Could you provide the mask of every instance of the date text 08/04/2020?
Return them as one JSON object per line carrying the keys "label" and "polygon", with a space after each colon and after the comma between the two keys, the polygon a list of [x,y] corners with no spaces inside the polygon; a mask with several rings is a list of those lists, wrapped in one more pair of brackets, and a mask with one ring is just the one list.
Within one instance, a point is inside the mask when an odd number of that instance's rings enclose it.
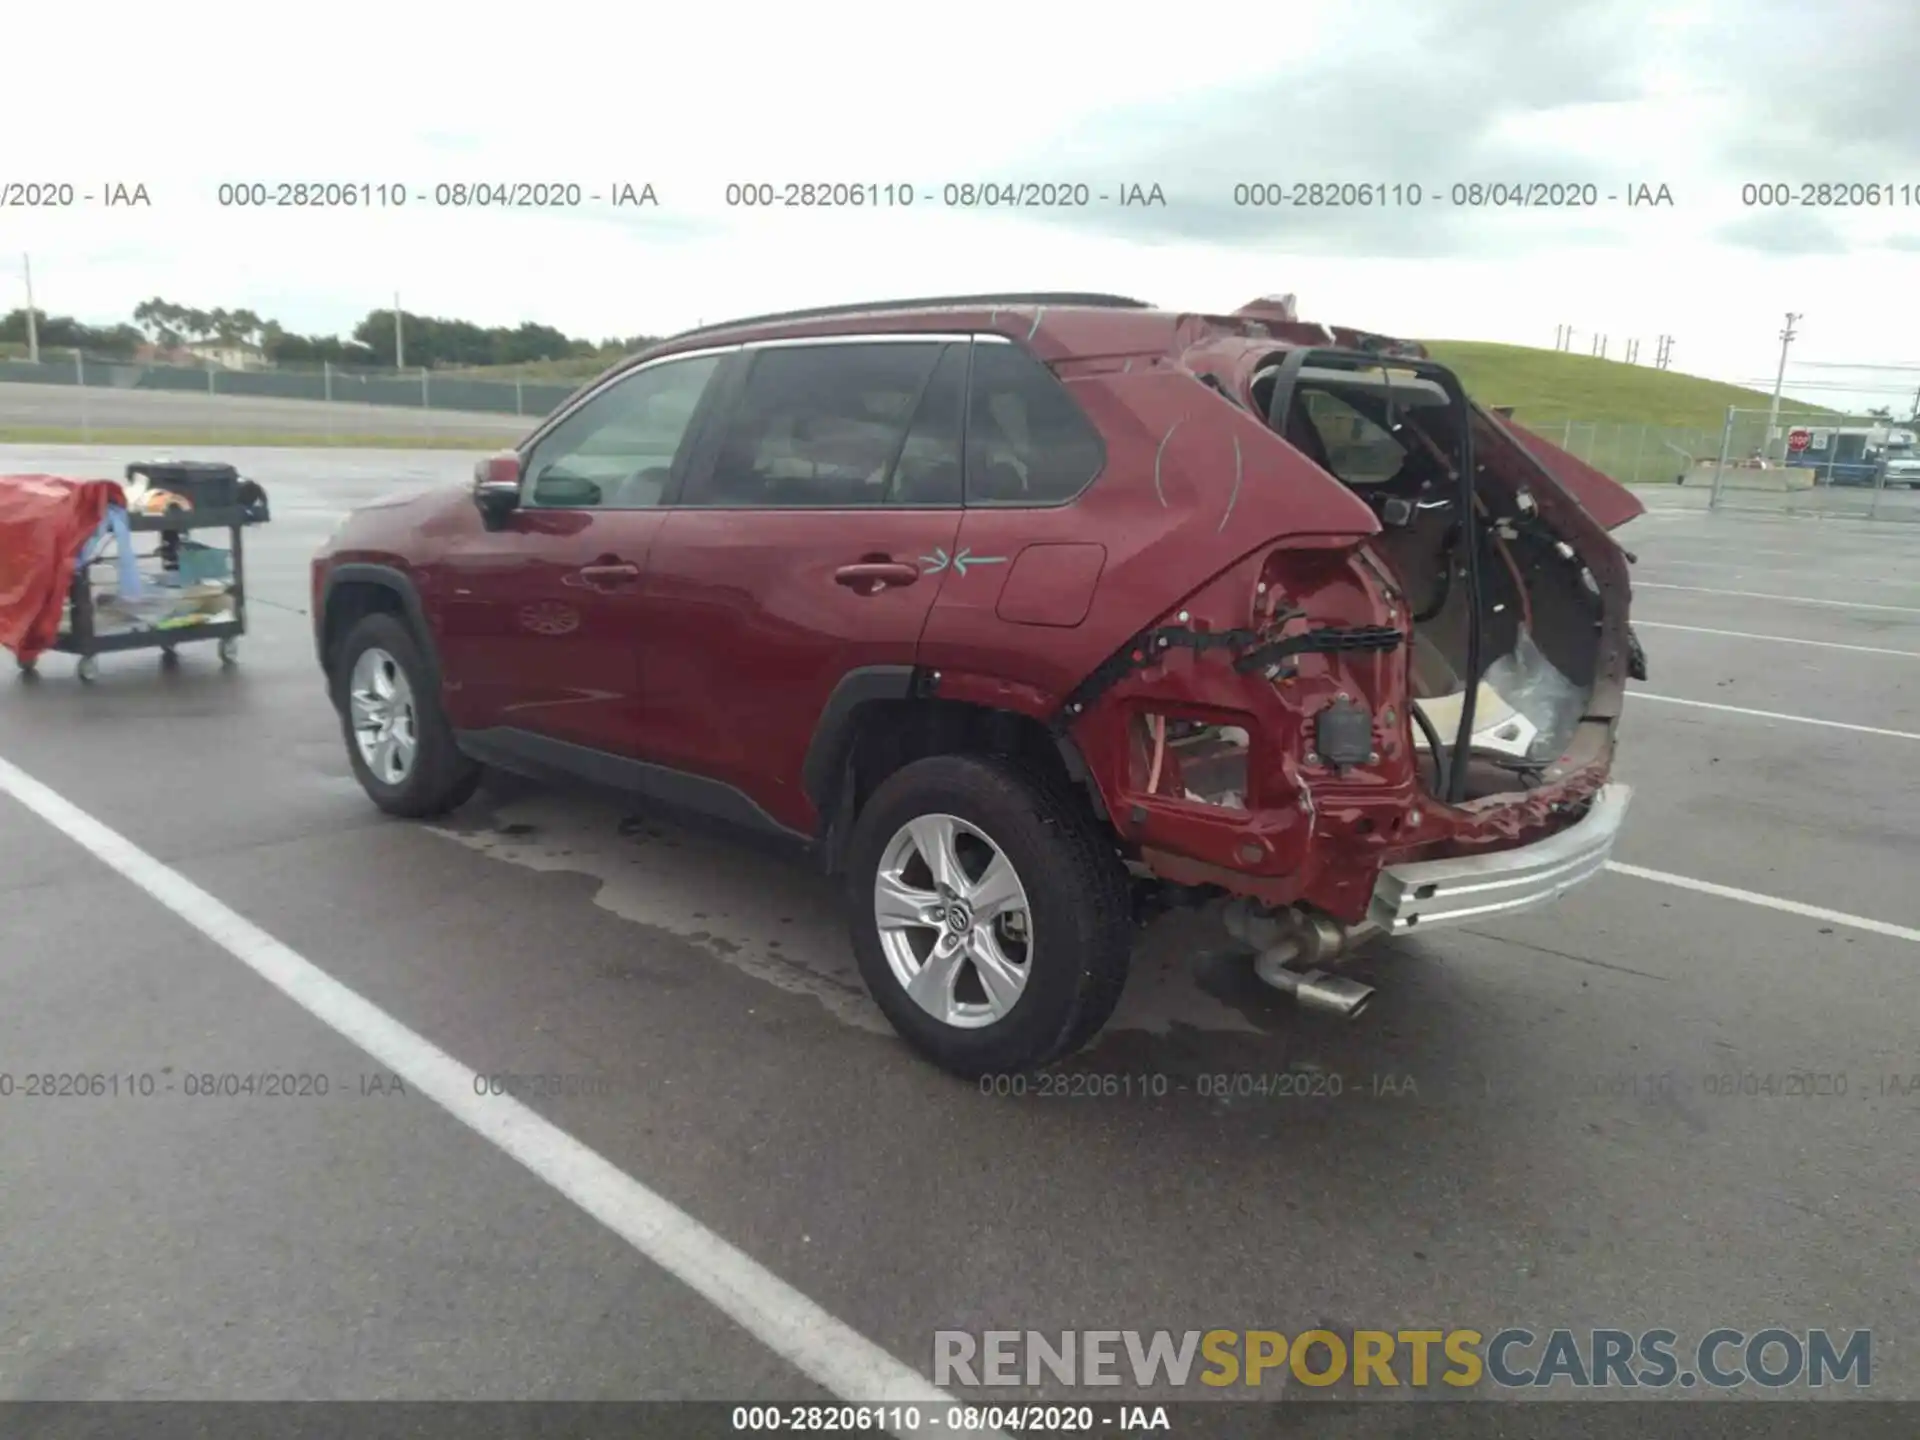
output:
{"label": "date text 08/04/2020", "polygon": [[1267,178],[1242,181],[1232,186],[1231,201],[1236,208],[1287,209],[1413,208],[1427,206],[1482,209],[1493,208],[1545,210],[1591,208],[1603,205],[1666,209],[1675,206],[1673,189],[1665,182],[1634,181],[1604,185],[1586,181],[1478,181],[1428,185],[1413,182],[1292,180]]}
{"label": "date text 08/04/2020", "polygon": [[1304,1100],[1385,1099],[1482,1101],[1504,1095],[1579,1101],[1653,1103],[1682,1097],[1703,1100],[1874,1100],[1900,1102],[1920,1099],[1920,1068],[1904,1071],[1720,1070],[1708,1072],[1611,1072],[1555,1077],[1428,1077],[1425,1083],[1408,1072],[1344,1073],[1319,1069],[1266,1072],[1229,1071],[1176,1074],[1163,1071],[1108,1072],[1071,1070],[986,1074],[977,1081],[980,1094],[1001,1099],[1154,1101],[1181,1095],[1210,1100],[1251,1099]]}
{"label": "date text 08/04/2020", "polygon": [[1107,1406],[1017,1403],[996,1405],[955,1404],[950,1406],[892,1405],[739,1405],[732,1408],[729,1428],[740,1433],[790,1433],[899,1436],[921,1433],[977,1434],[982,1432],[1037,1435],[1151,1431],[1168,1432],[1173,1428],[1165,1405],[1119,1404]]}
{"label": "date text 08/04/2020", "polygon": [[655,185],[645,180],[619,179],[590,184],[564,179],[510,181],[481,179],[437,182],[428,187],[397,180],[236,180],[218,184],[214,199],[222,209],[399,209],[404,208],[538,210],[573,209],[591,204],[622,208],[659,208],[660,202]]}
{"label": "date text 08/04/2020", "polygon": [[410,1093],[402,1077],[386,1071],[341,1077],[322,1072],[216,1072],[163,1066],[153,1070],[99,1071],[52,1070],[0,1073],[0,1101],[159,1099],[164,1097],[250,1099],[316,1099],[341,1096],[390,1096]]}
{"label": "date text 08/04/2020", "polygon": [[721,197],[729,209],[904,209],[908,208],[1042,210],[1088,208],[1094,206],[1166,208],[1168,201],[1164,187],[1157,182],[1009,181],[948,181],[933,186],[899,179],[888,181],[845,181],[741,180],[726,183]]}

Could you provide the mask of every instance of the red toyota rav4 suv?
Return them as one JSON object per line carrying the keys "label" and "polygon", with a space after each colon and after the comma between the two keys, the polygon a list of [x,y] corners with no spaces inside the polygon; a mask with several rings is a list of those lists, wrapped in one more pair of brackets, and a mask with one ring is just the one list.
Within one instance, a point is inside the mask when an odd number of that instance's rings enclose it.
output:
{"label": "red toyota rav4 suv", "polygon": [[850,306],[745,320],[676,336],[587,385],[511,452],[480,462],[472,490],[384,500],[353,513],[312,564],[317,646],[356,776],[377,806],[406,817],[441,815],[471,797],[484,767],[593,782],[798,846],[845,881],[853,947],[876,1002],[913,1047],[960,1075],[1029,1069],[1081,1048],[1106,1022],[1122,990],[1142,896],[1217,899],[1266,980],[1310,1004],[1353,1015],[1372,992],[1336,971],[1356,942],[1544,903],[1602,868],[1629,796],[1608,778],[1626,679],[1641,667],[1628,623],[1628,555],[1608,533],[1642,507],[1607,477],[1475,403],[1419,346],[1311,323],[1257,303],[1232,316],[1180,313],[1103,295],[1001,295]]}

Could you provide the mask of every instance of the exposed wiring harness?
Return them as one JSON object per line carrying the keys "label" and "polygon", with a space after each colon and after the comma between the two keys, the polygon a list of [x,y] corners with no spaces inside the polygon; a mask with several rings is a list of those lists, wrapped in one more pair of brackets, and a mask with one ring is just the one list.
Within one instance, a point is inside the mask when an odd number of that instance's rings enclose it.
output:
{"label": "exposed wiring harness", "polygon": [[[1267,670],[1271,679],[1291,656],[1307,653],[1345,653],[1357,651],[1391,651],[1405,639],[1399,630],[1387,626],[1327,627],[1277,639],[1270,638],[1270,632],[1241,629],[1206,633],[1181,627],[1163,627],[1143,633],[1092,672],[1070,695],[1055,720],[1055,730],[1063,730],[1094,701],[1134,673],[1159,663],[1168,651],[1178,646],[1202,654],[1215,650],[1233,651],[1235,671]],[[1278,622],[1301,617],[1302,612],[1290,609],[1277,613]]]}
{"label": "exposed wiring harness", "polygon": [[1489,516],[1485,501],[1476,496],[1476,507],[1482,518],[1491,522],[1483,532],[1491,536],[1512,580],[1521,612],[1522,626],[1530,633],[1532,629],[1532,615],[1530,597],[1520,571],[1500,527],[1503,522]]}
{"label": "exposed wiring harness", "polygon": [[1409,700],[1409,708],[1414,719],[1426,739],[1435,764],[1435,789],[1439,786],[1449,772],[1447,750],[1431,720],[1417,702]]}

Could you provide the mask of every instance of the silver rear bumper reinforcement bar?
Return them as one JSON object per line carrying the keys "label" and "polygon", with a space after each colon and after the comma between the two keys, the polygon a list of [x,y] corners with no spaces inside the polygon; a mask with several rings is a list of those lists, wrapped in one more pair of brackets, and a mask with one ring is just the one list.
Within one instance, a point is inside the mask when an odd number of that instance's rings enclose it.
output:
{"label": "silver rear bumper reinforcement bar", "polygon": [[1632,792],[1628,785],[1609,783],[1598,791],[1586,815],[1568,829],[1526,846],[1456,858],[1414,862],[1385,868],[1378,877],[1368,913],[1368,921],[1389,933],[1402,935],[1421,929],[1512,913],[1547,904],[1602,870],[1621,830]]}

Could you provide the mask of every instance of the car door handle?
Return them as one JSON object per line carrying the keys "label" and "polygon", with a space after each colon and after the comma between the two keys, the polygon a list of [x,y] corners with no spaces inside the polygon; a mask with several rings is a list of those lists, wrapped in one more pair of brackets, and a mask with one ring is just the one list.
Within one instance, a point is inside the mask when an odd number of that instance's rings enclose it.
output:
{"label": "car door handle", "polygon": [[888,587],[905,586],[916,582],[921,573],[916,565],[900,562],[864,562],[844,566],[836,570],[834,578],[841,585],[871,594]]}
{"label": "car door handle", "polygon": [[584,582],[590,585],[615,585],[637,580],[641,574],[640,567],[630,563],[599,563],[582,567],[577,573]]}

